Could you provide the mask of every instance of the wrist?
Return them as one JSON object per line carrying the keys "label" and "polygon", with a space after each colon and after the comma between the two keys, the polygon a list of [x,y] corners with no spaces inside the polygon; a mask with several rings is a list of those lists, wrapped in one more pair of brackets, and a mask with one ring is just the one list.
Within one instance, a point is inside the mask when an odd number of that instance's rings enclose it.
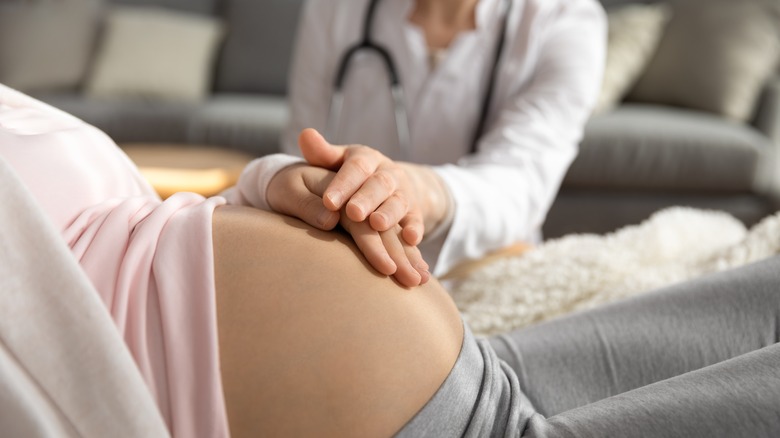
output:
{"label": "wrist", "polygon": [[244,170],[237,184],[237,187],[243,197],[249,204],[256,208],[268,211],[272,210],[268,202],[268,191],[272,179],[285,168],[291,165],[303,162],[303,159],[282,154],[274,154],[253,160]]}
{"label": "wrist", "polygon": [[294,162],[296,163],[289,164],[281,168],[271,176],[265,191],[265,195],[266,203],[270,210],[276,212],[280,212],[279,203],[285,196],[289,196],[289,190],[291,186],[290,179],[296,177],[292,172],[297,168],[304,166],[306,164],[299,162]]}
{"label": "wrist", "polygon": [[425,236],[428,236],[440,229],[449,225],[453,209],[452,202],[452,198],[446,185],[436,172],[429,167],[407,163],[401,163],[401,164],[412,182],[422,212],[425,229]]}

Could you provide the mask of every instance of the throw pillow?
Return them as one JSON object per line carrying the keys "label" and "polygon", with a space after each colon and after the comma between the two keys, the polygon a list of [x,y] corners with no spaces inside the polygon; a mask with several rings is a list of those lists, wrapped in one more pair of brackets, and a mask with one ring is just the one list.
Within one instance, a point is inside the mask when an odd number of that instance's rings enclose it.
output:
{"label": "throw pillow", "polygon": [[222,31],[219,21],[212,17],[152,7],[118,7],[112,11],[107,21],[104,37],[91,75],[87,83],[87,93],[92,98],[130,98],[160,100],[191,101],[202,99],[210,88],[213,65]]}
{"label": "throw pillow", "polygon": [[780,55],[779,21],[777,14],[777,5],[774,0],[678,0],[674,5],[673,15],[654,58],[630,95],[632,100],[681,106],[716,113],[737,121],[746,121],[752,116],[761,90],[772,73]]}
{"label": "throw pillow", "polygon": [[606,63],[601,91],[593,114],[605,112],[611,109],[621,101],[630,90],[642,73],[654,54],[670,15],[669,5],[660,4],[632,4],[613,8],[608,10],[608,42]]}
{"label": "throw pillow", "polygon": [[102,11],[102,0],[61,0],[56,2],[48,1],[22,1],[0,2],[0,82],[24,92],[46,91],[62,89],[76,89],[81,83],[87,70]]}

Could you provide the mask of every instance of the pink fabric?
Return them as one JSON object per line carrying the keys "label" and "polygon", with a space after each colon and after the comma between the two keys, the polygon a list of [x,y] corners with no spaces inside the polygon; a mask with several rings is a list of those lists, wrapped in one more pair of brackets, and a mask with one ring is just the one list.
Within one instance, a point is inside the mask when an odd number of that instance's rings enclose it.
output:
{"label": "pink fabric", "polygon": [[0,153],[15,169],[64,238],[99,293],[135,360],[174,437],[224,437],[229,435],[219,368],[211,220],[214,208],[226,202],[220,197],[206,199],[193,193],[180,193],[163,202],[142,178],[136,168],[105,134],[73,117],[8,88],[0,85]]}

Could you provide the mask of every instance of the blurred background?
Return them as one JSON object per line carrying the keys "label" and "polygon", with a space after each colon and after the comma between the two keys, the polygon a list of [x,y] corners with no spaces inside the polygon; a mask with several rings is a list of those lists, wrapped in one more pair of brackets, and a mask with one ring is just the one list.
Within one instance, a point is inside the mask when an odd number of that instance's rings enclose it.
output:
{"label": "blurred background", "polygon": [[[285,94],[299,11],[305,0],[0,0],[0,81],[73,114],[105,131],[132,157],[164,196],[175,190],[195,190],[210,196],[230,184],[250,158],[280,151],[280,135],[288,116]],[[607,232],[624,225],[637,223],[663,207],[681,205],[726,211],[750,225],[778,209],[780,186],[780,76],[777,69],[780,58],[780,0],[671,0],[667,2],[602,0],[609,19],[608,59],[600,101],[587,126],[579,155],[571,168],[545,225],[546,238],[574,232]]]}

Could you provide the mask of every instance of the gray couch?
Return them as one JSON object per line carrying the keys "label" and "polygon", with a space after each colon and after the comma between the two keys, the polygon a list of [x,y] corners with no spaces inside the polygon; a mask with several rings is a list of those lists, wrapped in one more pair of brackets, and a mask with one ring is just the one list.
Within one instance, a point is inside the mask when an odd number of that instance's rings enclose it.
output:
{"label": "gray couch", "polygon": [[576,232],[607,232],[624,225],[638,223],[659,209],[675,205],[726,211],[750,225],[778,209],[778,152],[780,148],[780,79],[776,79],[768,85],[752,124],[740,124],[727,121],[715,115],[688,109],[636,103],[625,103],[612,112],[592,118],[587,126],[579,154],[569,171],[544,226],[545,236],[550,237]]}
{"label": "gray couch", "polygon": [[[779,208],[778,197],[780,190],[780,75],[776,75],[767,82],[748,123],[736,123],[714,114],[685,108],[626,101],[614,111],[593,117],[587,125],[578,156],[567,174],[544,227],[546,238],[576,232],[607,232],[624,225],[638,223],[659,209],[676,205],[727,211],[750,226]],[[601,0],[607,9],[626,3],[651,3],[653,0]],[[717,3],[698,2],[710,7],[719,7]]]}
{"label": "gray couch", "polygon": [[[724,210],[750,224],[778,208],[770,180],[777,178],[776,150],[780,149],[780,78],[768,83],[751,124],[734,123],[713,114],[688,109],[638,103],[625,103],[613,111],[593,118],[588,124],[580,153],[570,170],[546,223],[545,235],[551,237],[573,232],[606,232],[623,225],[639,222],[660,208],[677,205]],[[211,97],[201,104],[174,104],[88,101],[78,94],[43,94],[42,98],[102,128],[118,142],[172,142],[210,144],[240,149],[261,155],[277,151],[279,134],[287,117],[285,98],[286,77],[301,0],[112,0],[124,4],[155,4],[224,17],[229,31],[218,61]],[[632,0],[602,0],[606,7]]]}
{"label": "gray couch", "polygon": [[240,149],[258,156],[276,152],[278,148],[278,136],[287,119],[286,80],[301,0],[105,0],[110,3],[124,5],[154,5],[220,17],[226,25],[227,33],[220,50],[213,75],[212,93],[206,101],[194,103],[173,103],[142,101],[104,100],[89,100],[79,92],[35,93],[37,97],[78,116],[105,131],[119,144],[132,142],[206,144]]}

